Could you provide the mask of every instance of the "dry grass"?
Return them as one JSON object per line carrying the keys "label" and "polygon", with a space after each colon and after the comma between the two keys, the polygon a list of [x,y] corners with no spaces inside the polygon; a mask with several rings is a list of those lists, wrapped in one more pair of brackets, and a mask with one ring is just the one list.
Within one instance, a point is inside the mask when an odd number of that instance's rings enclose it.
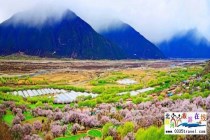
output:
{"label": "dry grass", "polygon": [[84,84],[89,82],[90,80],[98,77],[98,74],[99,76],[101,72],[94,71],[90,70],[92,71],[85,70],[87,71],[62,71],[52,72],[50,73],[37,76],[31,78],[31,80],[36,82],[37,81],[46,81],[50,84],[51,83],[55,84],[59,84],[76,85],[84,85]]}
{"label": "dry grass", "polygon": [[[76,71],[62,70],[58,71],[50,72],[49,73],[37,76],[31,78],[31,81],[35,82],[47,81],[49,85],[50,84],[73,85],[71,86],[81,86],[87,89],[91,89],[93,86],[90,82],[93,80],[109,78],[116,75],[115,74],[115,73],[119,73],[121,75],[125,75],[129,78],[136,80],[139,84],[147,83],[148,81],[155,80],[159,71],[161,71],[166,72],[170,70],[165,68],[159,69],[161,68],[157,69],[148,68],[150,69],[133,68],[129,68],[127,69],[110,71],[98,70],[97,71],[93,70],[86,70]],[[109,86],[109,84],[106,85]]]}

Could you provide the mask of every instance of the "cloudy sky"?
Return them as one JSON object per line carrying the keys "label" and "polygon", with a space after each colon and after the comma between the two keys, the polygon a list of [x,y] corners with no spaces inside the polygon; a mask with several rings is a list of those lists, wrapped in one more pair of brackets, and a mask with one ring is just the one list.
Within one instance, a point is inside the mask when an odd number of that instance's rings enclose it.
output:
{"label": "cloudy sky", "polygon": [[[143,35],[150,40],[155,43],[165,40],[170,39],[174,35],[181,32],[196,28],[200,33],[210,40],[210,0],[46,0],[43,4],[43,0],[0,0],[0,22],[2,22],[10,17],[14,14],[18,12],[33,9],[33,17],[37,17],[42,16],[42,18],[50,14],[54,14],[62,12],[64,9],[68,8],[75,12],[79,16],[91,25],[94,29],[98,31],[102,30],[106,30],[114,20],[118,19],[124,21],[132,26]],[[48,9],[45,14],[41,13],[40,15],[40,9]]]}

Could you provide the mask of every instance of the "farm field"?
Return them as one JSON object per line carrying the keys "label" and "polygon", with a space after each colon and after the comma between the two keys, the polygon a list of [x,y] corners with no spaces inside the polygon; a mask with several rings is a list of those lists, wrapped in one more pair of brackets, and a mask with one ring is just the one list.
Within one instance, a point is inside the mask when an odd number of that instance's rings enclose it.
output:
{"label": "farm field", "polygon": [[[46,60],[42,59],[32,60],[10,60],[0,59],[0,139],[7,137],[8,140],[12,139],[21,140],[37,140],[41,139],[48,140],[64,140],[68,139],[77,140],[84,140],[88,139],[99,140],[148,140],[152,139],[163,140],[202,139],[208,139],[210,136],[210,128],[208,128],[208,135],[200,136],[190,136],[184,135],[180,136],[172,135],[164,135],[164,112],[171,111],[179,112],[202,111],[210,114],[210,62],[202,60],[161,60],[155,61],[151,60],[125,61],[104,61],[53,60]],[[210,123],[210,118],[207,122]]]}

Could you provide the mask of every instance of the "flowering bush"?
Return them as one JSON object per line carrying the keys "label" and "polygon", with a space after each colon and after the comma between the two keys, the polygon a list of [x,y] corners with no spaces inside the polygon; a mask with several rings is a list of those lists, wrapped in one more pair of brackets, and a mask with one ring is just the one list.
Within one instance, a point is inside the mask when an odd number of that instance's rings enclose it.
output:
{"label": "flowering bush", "polygon": [[57,112],[61,112],[62,111],[58,108],[54,108],[56,109],[53,111]]}
{"label": "flowering bush", "polygon": [[19,112],[15,115],[19,117],[21,121],[25,120],[25,116],[21,113],[20,114]]}
{"label": "flowering bush", "polygon": [[67,125],[64,125],[63,127],[62,125],[61,132],[63,135],[64,137],[67,130]]}
{"label": "flowering bush", "polygon": [[193,98],[193,103],[197,105],[198,106],[202,106],[206,103],[205,102],[201,96]]}
{"label": "flowering bush", "polygon": [[4,115],[6,114],[6,109],[5,105],[0,104],[0,118]]}
{"label": "flowering bush", "polygon": [[92,127],[99,126],[100,122],[99,124],[99,120],[98,122],[97,119],[95,117],[91,116],[90,117],[86,117],[81,120],[81,123],[86,127],[90,127],[91,128]]}
{"label": "flowering bush", "polygon": [[24,135],[30,135],[33,129],[32,125],[30,124],[24,124],[23,127],[23,131]]}
{"label": "flowering bush", "polygon": [[100,104],[98,108],[101,109],[110,110],[112,106],[109,104]]}
{"label": "flowering bush", "polygon": [[23,111],[21,112],[25,112],[27,109],[26,105],[19,105],[18,108],[19,108]]}
{"label": "flowering bush", "polygon": [[49,119],[52,119],[53,118],[53,114],[52,110],[45,110],[44,112],[45,116]]}
{"label": "flowering bush", "polygon": [[62,126],[58,125],[52,125],[51,127],[51,131],[54,137],[57,137],[61,135],[62,131],[61,128],[62,130]]}
{"label": "flowering bush", "polygon": [[43,110],[42,109],[38,107],[38,108],[33,109],[32,111],[32,115],[36,117],[44,115],[43,114]]}
{"label": "flowering bush", "polygon": [[103,125],[108,122],[110,121],[109,117],[105,116],[102,116],[100,122],[102,125]]}
{"label": "flowering bush", "polygon": [[21,123],[21,119],[17,116],[13,119],[12,123],[13,125],[20,124]]}
{"label": "flowering bush", "polygon": [[114,137],[112,138],[117,139],[118,138],[118,134],[116,128],[112,127],[109,127],[108,134],[108,135]]}
{"label": "flowering bush", "polygon": [[64,111],[66,112],[71,110],[72,109],[68,103],[66,106],[65,104]]}
{"label": "flowering bush", "polygon": [[23,140],[42,140],[38,135],[34,134],[32,135],[28,135],[24,136]]}
{"label": "flowering bush", "polygon": [[14,112],[12,113],[16,115],[18,113],[22,113],[22,109],[18,108],[13,108],[12,112]]}
{"label": "flowering bush", "polygon": [[63,113],[59,111],[60,112],[55,112],[53,115],[54,120],[61,120],[63,116]]}
{"label": "flowering bush", "polygon": [[34,129],[38,131],[40,131],[42,128],[42,123],[39,121],[35,121],[33,124]]}
{"label": "flowering bush", "polygon": [[8,108],[11,110],[13,110],[14,106],[15,108],[15,103],[12,101],[7,101],[3,102],[3,105],[5,105],[7,109]]}
{"label": "flowering bush", "polygon": [[23,136],[23,129],[21,125],[19,124],[14,124],[16,125],[12,126],[11,131],[12,136],[16,139],[21,139]]}
{"label": "flowering bush", "polygon": [[53,107],[50,105],[46,103],[45,102],[43,109],[48,110],[53,110]]}
{"label": "flowering bush", "polygon": [[134,133],[130,132],[122,139],[125,140],[135,140]]}
{"label": "flowering bush", "polygon": [[206,108],[209,109],[210,109],[210,97],[209,95],[206,99]]}
{"label": "flowering bush", "polygon": [[77,134],[77,131],[80,130],[80,125],[76,123],[72,126],[72,132],[74,135]]}

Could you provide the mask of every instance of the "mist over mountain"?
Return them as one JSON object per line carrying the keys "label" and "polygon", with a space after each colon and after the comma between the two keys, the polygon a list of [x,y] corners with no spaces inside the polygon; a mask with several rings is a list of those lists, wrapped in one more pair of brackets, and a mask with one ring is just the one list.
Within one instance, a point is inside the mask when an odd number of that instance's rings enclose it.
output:
{"label": "mist over mountain", "polygon": [[34,23],[33,17],[25,17],[21,15],[27,15],[27,12],[18,13],[7,20],[0,25],[0,55],[8,55],[19,52],[22,52],[28,55],[34,55],[44,57],[66,57],[78,59],[120,59],[125,58],[123,53],[121,49],[116,45],[106,39],[95,31],[94,31],[92,27],[70,10],[66,10],[62,15],[59,15],[59,18],[52,16],[46,17],[40,16],[44,18],[43,22]]}
{"label": "mist over mountain", "polygon": [[115,43],[120,46],[120,47],[124,52],[127,56],[128,58],[137,59],[160,59],[165,58],[165,57],[161,51],[152,43],[143,36],[133,28],[129,25],[119,21],[117,24],[117,25],[118,26],[114,25],[106,30],[102,31],[101,34],[111,41]]}
{"label": "mist over mountain", "polygon": [[172,58],[210,58],[210,42],[204,37],[195,29],[193,29],[184,33],[175,35],[174,37],[167,41],[164,41],[159,44],[158,45],[161,50],[167,57]]}
{"label": "mist over mountain", "polygon": [[45,9],[43,13],[41,9],[39,13],[33,14],[33,10],[17,13],[7,20],[0,24],[0,55],[8,55],[21,52],[27,55],[46,57],[57,57],[59,58],[64,57],[76,59],[163,59],[167,57],[170,58],[210,58],[210,42],[195,29],[176,35],[169,40],[157,44],[157,47],[129,25],[120,21],[116,24],[109,27],[105,30],[101,31],[98,33],[86,22],[79,17],[73,12],[69,10],[62,10],[51,12]]}

